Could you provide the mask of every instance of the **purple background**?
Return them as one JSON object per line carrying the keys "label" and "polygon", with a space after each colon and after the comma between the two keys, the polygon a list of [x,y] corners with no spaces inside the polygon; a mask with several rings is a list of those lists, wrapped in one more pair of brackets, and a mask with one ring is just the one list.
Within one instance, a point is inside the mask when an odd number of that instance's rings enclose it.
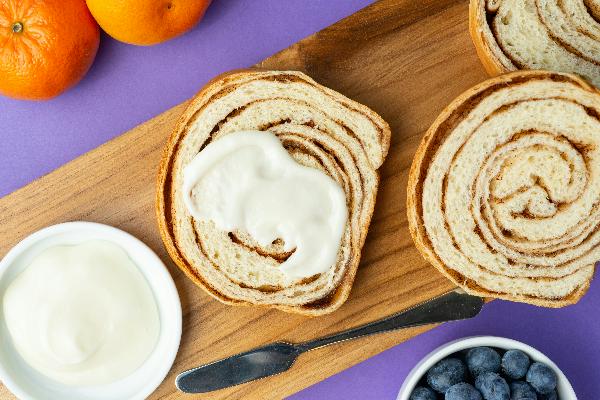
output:
{"label": "purple background", "polygon": [[[23,102],[0,97],[0,123],[2,127],[0,153],[0,196],[5,195],[68,161],[190,97],[206,82],[218,73],[235,68],[250,66],[273,53],[369,4],[371,0],[260,0],[214,0],[201,24],[187,35],[164,44],[152,47],[138,47],[122,44],[103,36],[97,59],[89,73],[79,85],[56,99],[46,102]],[[473,320],[447,324],[387,351],[293,396],[293,400],[324,399],[395,399],[397,392],[410,369],[425,355],[437,346],[454,339],[472,335],[499,335],[521,340],[543,351],[561,367],[572,382],[580,400],[600,399],[600,318],[598,311],[600,304],[600,288],[594,283],[589,293],[578,305],[558,310],[541,309],[531,306],[498,301],[486,306],[480,316]]]}

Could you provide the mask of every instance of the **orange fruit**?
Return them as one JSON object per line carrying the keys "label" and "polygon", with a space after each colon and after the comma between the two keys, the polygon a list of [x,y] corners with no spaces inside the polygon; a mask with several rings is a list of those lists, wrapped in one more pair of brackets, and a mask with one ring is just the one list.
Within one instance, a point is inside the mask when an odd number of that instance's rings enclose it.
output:
{"label": "orange fruit", "polygon": [[0,93],[10,97],[35,100],[47,99],[56,96],[75,84],[85,75],[94,60],[99,44],[99,29],[85,4],[85,0],[0,0]]}
{"label": "orange fruit", "polygon": [[100,26],[107,34],[120,41],[137,45],[152,45],[166,41],[182,34],[190,30],[200,21],[209,5],[211,0],[86,0],[89,9]]}

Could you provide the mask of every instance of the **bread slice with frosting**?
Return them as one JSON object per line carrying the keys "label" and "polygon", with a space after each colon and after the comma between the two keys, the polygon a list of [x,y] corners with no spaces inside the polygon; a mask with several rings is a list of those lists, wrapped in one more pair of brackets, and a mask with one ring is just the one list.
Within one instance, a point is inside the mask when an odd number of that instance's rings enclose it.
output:
{"label": "bread slice with frosting", "polygon": [[520,69],[545,69],[578,74],[600,88],[600,1],[593,0],[470,0],[470,31],[479,56],[488,72],[493,75]]}
{"label": "bread slice with frosting", "polygon": [[[243,70],[229,73],[216,78],[200,91],[187,107],[166,146],[158,175],[157,214],[160,233],[170,256],[186,275],[218,300],[231,305],[258,305],[274,307],[285,311],[316,316],[334,311],[347,299],[356,273],[374,206],[379,179],[377,170],[385,159],[390,143],[390,129],[386,122],[369,108],[317,83],[303,73],[292,71]],[[348,218],[336,262],[328,271],[306,278],[291,279],[277,267],[289,257],[280,239],[267,246],[260,246],[247,232],[219,230],[211,221],[194,220],[184,205],[181,192],[184,167],[208,144],[228,134],[245,130],[270,131],[278,137],[289,154],[300,164],[321,170],[335,180],[345,191],[348,210]]]}
{"label": "bread slice with frosting", "polygon": [[419,251],[434,266],[455,283],[470,293],[551,307],[560,307],[577,302],[588,289],[594,272],[594,265],[600,258],[600,92],[577,76],[545,71],[518,71],[491,79],[463,93],[443,111],[424,136],[411,167],[408,190],[408,216],[411,234]]}

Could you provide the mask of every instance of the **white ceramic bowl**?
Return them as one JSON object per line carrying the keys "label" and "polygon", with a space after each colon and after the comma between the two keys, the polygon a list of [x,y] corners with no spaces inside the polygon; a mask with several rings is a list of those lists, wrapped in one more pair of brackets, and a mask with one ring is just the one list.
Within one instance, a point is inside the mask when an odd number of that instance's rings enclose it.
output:
{"label": "white ceramic bowl", "polygon": [[31,263],[32,258],[48,247],[56,245],[77,244],[94,239],[110,241],[122,247],[129,255],[147,280],[154,295],[159,313],[161,327],[158,342],[152,353],[140,368],[126,378],[107,385],[80,387],[65,386],[42,375],[28,366],[14,348],[2,314],[0,320],[0,378],[7,388],[21,400],[102,400],[143,399],[149,396],[165,378],[173,363],[179,347],[182,325],[182,316],[179,296],[170,274],[158,256],[145,244],[133,236],[116,228],[101,224],[86,222],[69,222],[48,227],[36,232],[24,239],[9,251],[0,262],[0,300],[12,280]]}
{"label": "white ceramic bowl", "polygon": [[556,373],[558,377],[557,391],[559,400],[577,400],[574,390],[564,374],[549,358],[539,351],[530,346],[518,341],[506,338],[490,336],[476,336],[456,340],[448,343],[434,350],[422,359],[411,371],[405,380],[398,395],[397,400],[409,400],[409,396],[429,369],[439,361],[459,351],[475,347],[484,346],[493,347],[507,350],[512,349],[518,349],[524,352],[534,361],[542,362],[552,368]]}

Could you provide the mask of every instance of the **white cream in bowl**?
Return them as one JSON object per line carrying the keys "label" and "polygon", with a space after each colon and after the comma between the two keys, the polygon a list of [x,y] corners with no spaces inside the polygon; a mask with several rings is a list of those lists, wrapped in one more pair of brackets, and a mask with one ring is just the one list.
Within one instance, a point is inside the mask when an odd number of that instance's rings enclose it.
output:
{"label": "white cream in bowl", "polygon": [[[110,226],[87,222],[71,222],[47,227],[28,236],[12,248],[0,262],[0,297],[3,303],[0,309],[0,380],[20,400],[141,400],[147,398],[162,382],[173,364],[180,343],[182,324],[181,306],[175,285],[163,262],[148,246],[130,234]],[[45,332],[31,332],[35,339],[33,345],[28,339],[14,338],[9,327],[16,317],[22,325],[32,324],[29,316],[10,315],[11,289],[31,267],[35,267],[37,257],[54,248],[68,248],[67,253],[77,259],[65,262],[73,268],[82,262],[80,254],[88,244],[108,243],[104,251],[112,253],[96,265],[78,269],[86,276],[78,278],[70,277],[65,282],[65,271],[58,273],[55,267],[49,269],[38,282],[39,290],[34,296],[48,296],[49,303],[54,304],[55,311],[33,310],[35,324],[28,326]],[[44,349],[45,354],[28,355],[22,346]],[[119,264],[110,266],[112,272],[99,270],[108,263]],[[52,292],[51,287],[62,287],[63,291]],[[44,302],[41,298],[36,300],[42,309]],[[130,309],[121,316],[119,308]],[[131,312],[139,312],[144,315],[132,317]],[[43,321],[44,316],[51,316],[52,321]],[[137,299],[124,292],[130,290]],[[137,339],[144,343],[132,345]],[[66,293],[68,287],[73,293]]]}
{"label": "white cream in bowl", "polygon": [[29,365],[47,377],[67,385],[100,385],[114,382],[131,374],[148,358],[155,346],[160,332],[160,322],[155,300],[147,281],[123,248],[109,241],[91,240],[78,245],[49,247],[36,256],[28,267],[11,282],[3,297],[3,311],[7,327],[16,349]]}

